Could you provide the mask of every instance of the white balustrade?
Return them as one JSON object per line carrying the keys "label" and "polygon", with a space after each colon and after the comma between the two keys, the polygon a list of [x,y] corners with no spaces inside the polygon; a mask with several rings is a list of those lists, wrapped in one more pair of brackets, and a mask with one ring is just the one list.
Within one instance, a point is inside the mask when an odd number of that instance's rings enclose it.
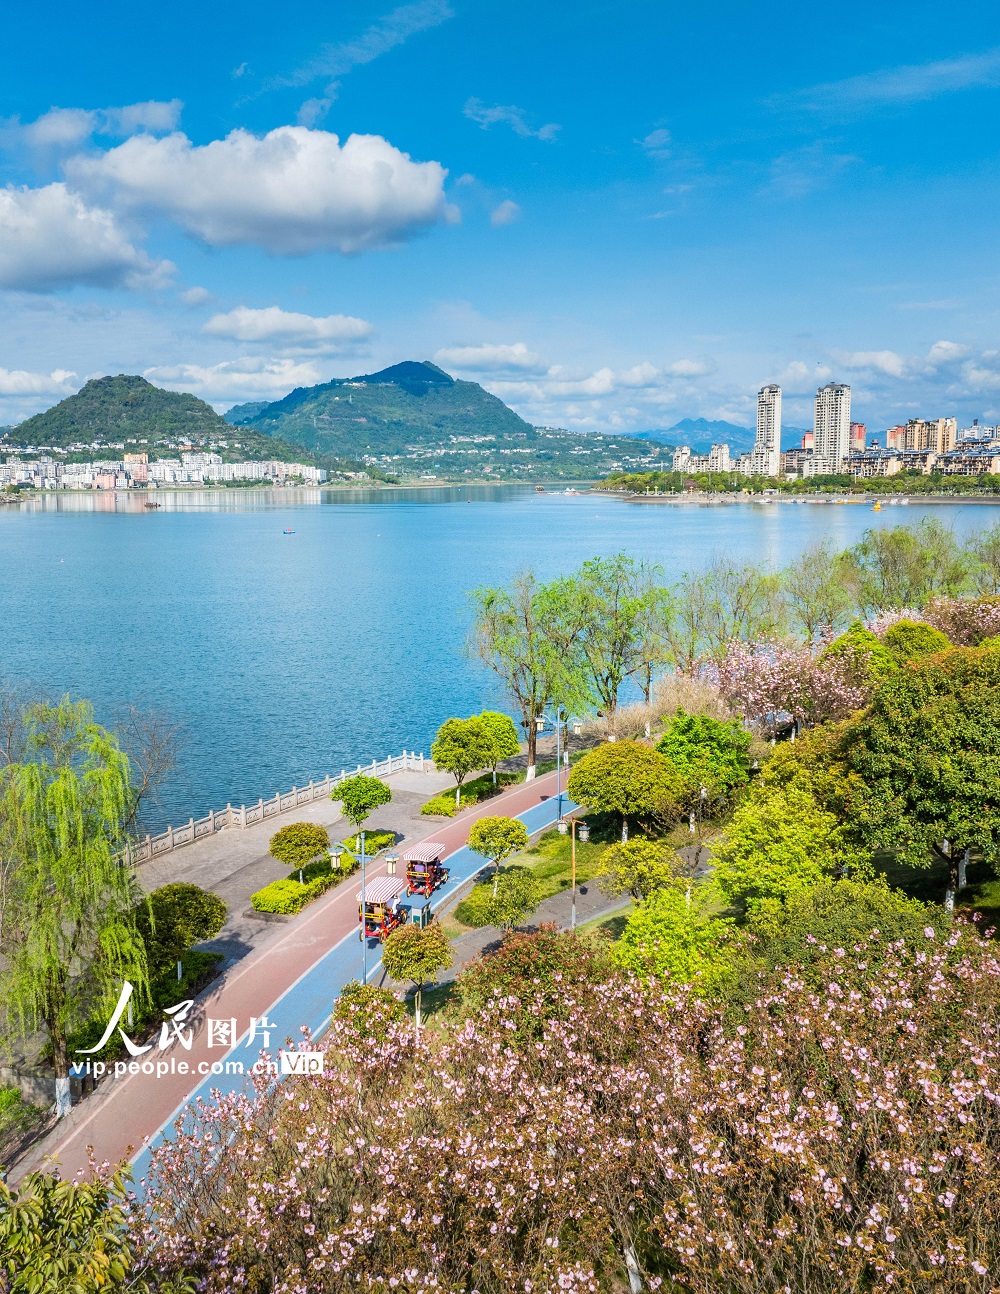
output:
{"label": "white balustrade", "polygon": [[354,772],[348,773],[343,769],[339,775],[326,775],[321,782],[310,781],[307,787],[293,788],[287,793],[278,792],[269,800],[259,799],[256,805],[242,805],[236,810],[230,803],[221,811],[210,810],[206,816],[197,820],[192,817],[185,826],[176,829],[169,827],[157,836],[146,835],[143,841],[127,847],[126,857],[132,865],[139,864],[227,828],[243,829],[305,803],[327,798],[339,782],[360,774],[382,777],[412,769],[424,771],[424,755],[405,751],[399,756],[390,756],[381,762],[373,760],[372,765],[364,768],[359,764]]}

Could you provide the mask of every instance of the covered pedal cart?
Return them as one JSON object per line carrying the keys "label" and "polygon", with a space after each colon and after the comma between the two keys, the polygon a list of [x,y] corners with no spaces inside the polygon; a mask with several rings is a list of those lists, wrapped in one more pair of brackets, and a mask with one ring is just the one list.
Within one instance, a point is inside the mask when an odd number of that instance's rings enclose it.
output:
{"label": "covered pedal cart", "polygon": [[407,883],[404,879],[393,876],[380,876],[367,883],[363,892],[359,891],[356,897],[359,903],[359,923],[362,927],[358,937],[375,937],[382,940],[391,932],[409,920],[410,914],[408,907],[400,902],[407,891]]}
{"label": "covered pedal cart", "polygon": [[441,842],[425,842],[410,849],[403,854],[403,860],[406,865],[406,875],[407,891],[409,895],[418,894],[429,897],[435,889],[447,879],[448,873],[442,862],[447,847]]}

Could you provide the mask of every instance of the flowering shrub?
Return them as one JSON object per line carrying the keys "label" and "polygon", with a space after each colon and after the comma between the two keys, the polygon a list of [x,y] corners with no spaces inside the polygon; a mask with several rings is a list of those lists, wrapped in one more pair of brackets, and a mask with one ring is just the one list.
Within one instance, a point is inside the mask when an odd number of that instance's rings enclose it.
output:
{"label": "flowering shrub", "polygon": [[809,986],[794,973],[772,973],[730,1026],[724,1010],[684,990],[649,987],[617,976],[596,984],[565,983],[562,1011],[521,1051],[508,1046],[517,1004],[499,996],[435,1044],[416,1045],[412,1030],[391,1025],[385,1041],[360,1037],[347,1020],[335,1020],[326,1042],[326,1072],[277,1084],[259,1074],[252,1092],[203,1107],[155,1154],[146,1204],[135,1209],[131,1224],[156,1272],[191,1271],[205,1294],[320,1294],[351,1290],[548,1292],[621,1289],[631,1275],[642,1288],[713,1294],[839,1294],[852,1289],[934,1294],[991,1294],[1000,1265],[1000,966],[996,950],[957,930],[944,945],[928,925],[923,949],[885,949],[875,974],[865,973],[867,947],[832,949],[829,976]]}
{"label": "flowering shrub", "polygon": [[925,606],[922,618],[929,624],[943,632],[955,646],[975,646],[984,640],[1000,635],[1000,597],[993,596],[976,599],[933,599]]}
{"label": "flowering shrub", "polygon": [[808,647],[778,642],[747,642],[733,641],[718,660],[704,664],[703,671],[718,687],[727,704],[749,721],[763,721],[765,728],[773,728],[778,717],[783,714],[802,724],[812,724],[844,718],[868,703],[873,690],[874,682],[859,664],[858,653],[843,651],[813,656]]}

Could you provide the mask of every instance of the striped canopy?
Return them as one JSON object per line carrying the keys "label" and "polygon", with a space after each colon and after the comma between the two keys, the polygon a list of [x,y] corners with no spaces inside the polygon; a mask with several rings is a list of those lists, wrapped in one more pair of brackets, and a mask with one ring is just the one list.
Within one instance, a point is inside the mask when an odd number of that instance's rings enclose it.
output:
{"label": "striped canopy", "polygon": [[[364,898],[366,903],[384,903],[399,897],[407,888],[407,880],[389,876],[380,876],[367,883],[364,892]],[[362,894],[359,890],[356,896],[358,901],[362,901]]]}
{"label": "striped canopy", "polygon": [[403,862],[430,862],[438,860],[444,853],[447,845],[440,842],[425,842],[412,847],[403,854]]}

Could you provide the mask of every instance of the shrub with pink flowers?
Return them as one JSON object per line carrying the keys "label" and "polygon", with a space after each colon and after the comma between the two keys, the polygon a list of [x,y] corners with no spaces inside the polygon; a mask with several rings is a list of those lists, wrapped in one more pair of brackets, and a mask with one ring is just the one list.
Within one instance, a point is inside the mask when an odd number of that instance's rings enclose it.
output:
{"label": "shrub with pink flowers", "polygon": [[776,717],[785,714],[801,724],[812,724],[844,718],[868,703],[873,690],[873,681],[859,668],[853,654],[846,653],[813,655],[808,647],[781,642],[745,642],[733,641],[720,659],[703,665],[703,670],[717,685],[727,704],[749,721],[762,722],[765,729],[774,727]]}
{"label": "shrub with pink flowers", "polygon": [[359,1289],[509,1292],[688,1290],[703,1294],[837,1294],[856,1289],[948,1294],[996,1291],[1000,1256],[1000,967],[996,949],[957,929],[943,942],[928,925],[923,947],[831,948],[827,973],[806,982],[793,971],[762,972],[758,990],[735,1014],[679,988],[644,985],[617,975],[597,984],[567,983],[564,1008],[527,1048],[507,1042],[521,1005],[498,994],[475,1016],[426,1046],[403,1024],[382,1040],[361,1037],[340,1019],[325,1040],[326,1074],[273,1084],[261,1075],[253,1092],[205,1107],[155,1155],[147,1199],[134,1218],[153,1272],[190,1271],[206,1294],[318,1294]]}

